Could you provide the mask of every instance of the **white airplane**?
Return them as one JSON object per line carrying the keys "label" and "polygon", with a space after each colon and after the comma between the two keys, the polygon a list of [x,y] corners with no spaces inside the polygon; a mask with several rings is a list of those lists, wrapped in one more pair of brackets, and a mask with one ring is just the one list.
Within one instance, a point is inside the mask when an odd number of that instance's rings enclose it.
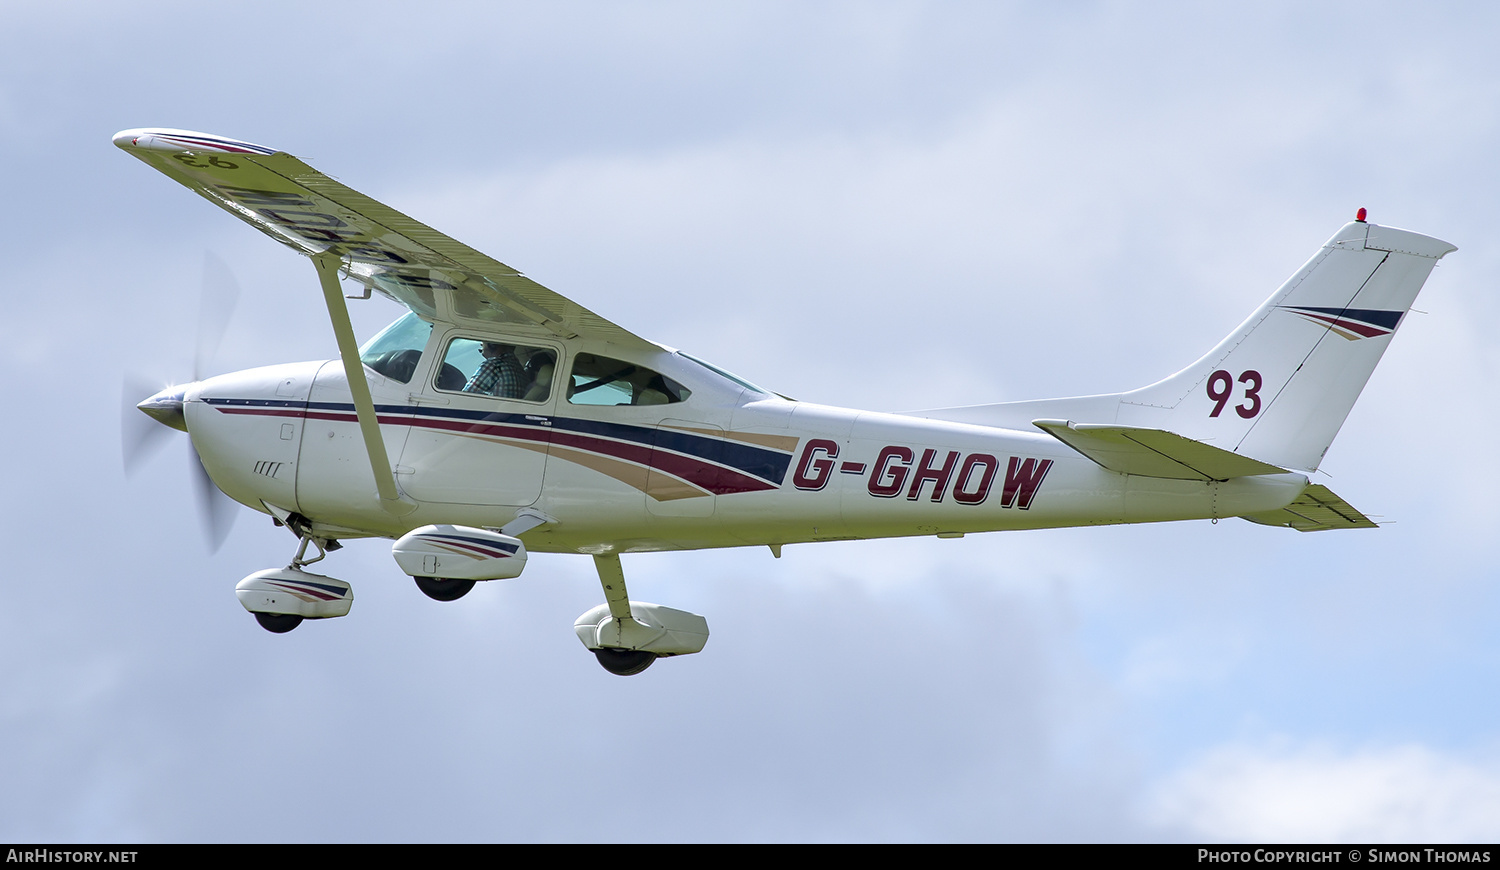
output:
{"label": "white airplane", "polygon": [[[868,412],[793,401],[696,358],[639,337],[496,261],[318,172],[285,152],[218,136],[171,129],[134,129],[116,134],[114,144],[314,262],[341,359],[255,368],[166,389],[137,406],[162,423],[187,432],[212,481],[233,500],[270,515],[300,538],[289,566],[251,574],[236,587],[241,604],[273,633],[350,612],[350,584],[304,570],[347,537],[392,537],[395,562],[433,599],[454,601],[480,581],[517,577],[530,551],[592,555],[607,600],[575,622],[577,636],[612,674],[638,674],[659,657],[699,652],[709,636],[704,617],[627,597],[621,553],[766,545],[777,555],[790,543],[1233,517],[1306,531],[1376,525],[1311,476],[1432,269],[1455,246],[1427,236],[1366,222],[1364,208],[1222,342],[1183,371],[1125,393],[896,413]],[[340,280],[352,280],[405,306],[410,312],[357,348]]]}

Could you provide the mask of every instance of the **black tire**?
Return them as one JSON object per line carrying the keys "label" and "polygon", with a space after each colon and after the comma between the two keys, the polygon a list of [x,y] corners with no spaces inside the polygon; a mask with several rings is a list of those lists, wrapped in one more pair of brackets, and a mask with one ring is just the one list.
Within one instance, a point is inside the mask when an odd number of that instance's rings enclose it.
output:
{"label": "black tire", "polygon": [[414,578],[417,586],[428,597],[438,601],[452,601],[460,599],[474,587],[476,580],[446,579],[420,576]]}
{"label": "black tire", "polygon": [[656,654],[644,651],[607,648],[593,650],[600,664],[610,673],[621,676],[637,675],[647,669],[657,658]]}
{"label": "black tire", "polygon": [[280,634],[290,632],[303,622],[303,616],[293,614],[278,614],[258,612],[254,615],[258,623],[269,632]]}

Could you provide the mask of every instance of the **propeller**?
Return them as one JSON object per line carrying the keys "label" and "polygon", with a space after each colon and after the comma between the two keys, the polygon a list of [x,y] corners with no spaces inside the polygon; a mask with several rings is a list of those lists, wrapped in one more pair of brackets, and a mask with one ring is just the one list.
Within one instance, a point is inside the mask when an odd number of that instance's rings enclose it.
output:
{"label": "propeller", "polygon": [[199,324],[193,374],[194,381],[203,380],[226,330],[240,294],[239,284],[227,265],[213,253],[207,251],[205,258],[202,294],[200,298]]}
{"label": "propeller", "polygon": [[[129,477],[174,437],[172,430],[187,431],[183,411],[183,398],[193,383],[203,379],[211,364],[239,297],[239,286],[228,266],[214,254],[206,253],[205,259],[192,382],[162,387],[140,376],[127,374],[122,383],[121,426],[122,463]],[[227,537],[237,515],[238,504],[222,492],[209,476],[196,450],[190,450],[190,475],[210,552],[216,552]]]}
{"label": "propeller", "polygon": [[168,386],[127,372],[123,379],[121,395],[121,433],[122,463],[127,476],[131,476],[164,446],[175,437],[170,428],[142,411],[139,406],[143,401],[143,397],[152,396]]}

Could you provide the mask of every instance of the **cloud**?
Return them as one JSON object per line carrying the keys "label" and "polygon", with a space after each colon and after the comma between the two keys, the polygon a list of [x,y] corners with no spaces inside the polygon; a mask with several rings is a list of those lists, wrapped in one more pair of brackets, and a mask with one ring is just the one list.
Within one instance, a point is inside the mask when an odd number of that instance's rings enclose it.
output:
{"label": "cloud", "polygon": [[[14,564],[0,587],[0,833],[15,839],[1066,839],[1494,836],[1496,765],[1458,749],[1495,740],[1494,633],[1493,490],[1498,244],[1487,233],[1497,145],[1495,11],[1474,3],[1419,13],[1399,3],[1004,7],[1000,4],[436,4],[414,10],[376,3],[297,10],[307,31],[341,33],[316,48],[286,35],[288,2],[237,12],[30,2],[0,34],[8,316],[5,544]],[[1356,209],[1457,243],[1407,322],[1329,457],[1327,483],[1361,509],[1401,520],[1375,533],[1301,535],[1234,522],[789,547],[779,562],[762,549],[631,557],[632,594],[705,614],[715,632],[707,649],[625,681],[602,673],[569,628],[602,594],[585,558],[538,556],[521,577],[444,606],[421,597],[379,541],[352,542],[323,568],[359,587],[355,613],[278,638],[261,631],[232,597],[235,579],[291,557],[294,539],[246,510],[224,550],[206,556],[188,495],[184,438],[126,482],[118,469],[119,370],[182,378],[191,366],[204,248],[224,256],[246,290],[215,365],[226,370],[333,354],[312,268],[109,146],[114,130],[148,124],[195,127],[273,145],[535,277],[610,318],[800,398],[882,409],[1133,388],[1193,359],[1256,305]],[[267,831],[264,813],[291,793],[318,808]],[[379,300],[352,306],[363,337],[400,313]],[[229,50],[245,75],[213,75]]]}
{"label": "cloud", "polygon": [[1211,750],[1160,782],[1148,794],[1146,815],[1154,824],[1186,830],[1190,837],[1218,841],[1283,842],[1444,842],[1448,843],[1493,842],[1500,833],[1500,757],[1470,758],[1417,744],[1355,750],[1327,745],[1256,745],[1232,743]]}

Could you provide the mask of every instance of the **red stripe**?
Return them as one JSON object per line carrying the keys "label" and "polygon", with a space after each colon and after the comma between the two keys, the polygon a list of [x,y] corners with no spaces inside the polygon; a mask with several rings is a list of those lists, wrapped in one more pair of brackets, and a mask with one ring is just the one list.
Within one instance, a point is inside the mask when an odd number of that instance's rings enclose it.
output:
{"label": "red stripe", "polygon": [[[430,429],[483,435],[542,444],[558,444],[618,459],[658,470],[690,482],[717,495],[774,490],[776,485],[732,468],[701,459],[642,444],[547,428],[399,415],[376,415],[380,425],[410,425]],[[271,416],[304,416],[308,419],[357,423],[357,415],[350,412],[306,411],[270,408],[218,407],[223,413]]]}
{"label": "red stripe", "polygon": [[1360,322],[1337,317],[1298,311],[1302,316],[1329,324],[1331,326],[1355,332],[1367,338],[1388,334],[1392,331]]}
{"label": "red stripe", "polygon": [[327,593],[315,588],[309,588],[288,584],[272,584],[280,587],[291,593],[300,593],[319,598],[323,600],[335,600],[341,598],[342,596]]}
{"label": "red stripe", "polygon": [[222,143],[205,140],[190,139],[181,137],[169,136],[160,136],[165,140],[190,146],[206,147],[231,153],[255,154],[259,152],[245,148],[238,148]]}
{"label": "red stripe", "polygon": [[476,552],[488,558],[505,558],[510,557],[509,553],[468,543],[435,538],[419,538],[430,545],[443,546],[455,551],[469,551]]}

